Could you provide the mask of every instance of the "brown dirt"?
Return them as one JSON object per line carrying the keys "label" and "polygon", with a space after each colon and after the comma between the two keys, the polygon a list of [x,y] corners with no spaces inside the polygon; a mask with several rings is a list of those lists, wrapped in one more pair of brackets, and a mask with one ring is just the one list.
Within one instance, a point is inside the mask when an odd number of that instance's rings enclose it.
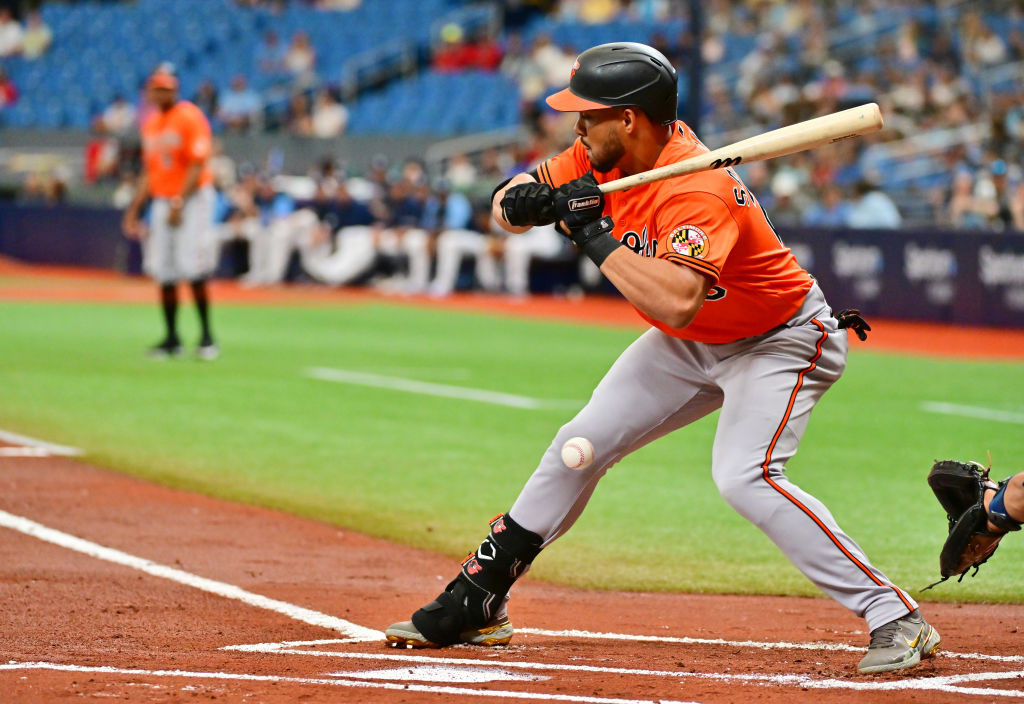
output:
{"label": "brown dirt", "polygon": [[[322,644],[269,653],[221,650],[226,646],[340,638],[336,632],[83,554],[7,528],[0,528],[0,701],[52,701],[81,696],[153,701],[213,700],[283,702],[305,699],[356,702],[504,701],[486,692],[532,693],[542,702],[563,694],[571,701],[816,701],[960,702],[993,700],[990,688],[1008,689],[1024,699],[1024,662],[943,654],[900,676],[857,676],[854,667],[861,653],[821,647],[760,649],[745,641],[829,644],[861,648],[868,640],[861,621],[826,599],[605,592],[574,589],[525,580],[517,586],[511,614],[519,628],[586,631],[698,640],[689,643],[524,634],[504,648],[457,647],[441,651],[396,651],[376,642]],[[72,459],[0,457],[0,510],[110,548],[377,630],[405,617],[436,593],[457,567],[451,559],[386,543],[321,523],[169,489],[88,466]],[[1011,656],[1019,654],[1024,606],[926,604],[924,609],[951,652]],[[1006,679],[953,682],[966,690],[941,692],[929,678],[1015,672]],[[451,676],[466,673],[511,673],[543,677],[532,681],[450,682]],[[802,676],[800,681],[736,681],[742,676]],[[580,666],[636,670],[632,673],[568,670]],[[116,668],[121,672],[73,671],[73,667]],[[367,679],[366,671],[393,670],[381,679]],[[31,662],[53,663],[56,669],[26,669]],[[480,661],[461,665],[416,657]],[[238,675],[236,680],[212,680],[211,673]],[[310,655],[309,650],[336,653],[336,657]]]}
{"label": "brown dirt", "polygon": [[[854,667],[867,640],[863,622],[827,599],[601,592],[544,584],[526,578],[516,588],[511,614],[519,629],[568,630],[649,636],[641,639],[520,633],[509,647],[489,649],[464,646],[439,651],[395,651],[379,642],[333,642],[250,651],[222,650],[231,646],[340,638],[338,632],[106,561],[0,525],[0,702],[42,702],[109,697],[139,701],[232,701],[457,702],[532,701],[629,702],[660,700],[712,702],[966,702],[1024,700],[1024,659],[1020,655],[1024,606],[924,604],[925,615],[942,633],[945,653],[902,675],[858,676]],[[165,488],[60,457],[17,457],[0,451],[0,511],[166,566],[374,629],[405,618],[440,589],[457,567],[451,559],[365,537],[323,523]],[[1,270],[0,298],[46,297],[68,282],[63,298],[97,300],[149,301],[150,285],[103,276],[48,276],[32,296],[31,285],[38,276]],[[368,299],[367,293],[288,289],[252,292],[219,283],[217,299],[260,302],[320,299],[329,304]],[[547,301],[551,310],[530,306],[530,314],[566,316],[568,302]],[[498,302],[466,297],[454,305],[494,310]],[[458,681],[472,674],[488,681]]]}

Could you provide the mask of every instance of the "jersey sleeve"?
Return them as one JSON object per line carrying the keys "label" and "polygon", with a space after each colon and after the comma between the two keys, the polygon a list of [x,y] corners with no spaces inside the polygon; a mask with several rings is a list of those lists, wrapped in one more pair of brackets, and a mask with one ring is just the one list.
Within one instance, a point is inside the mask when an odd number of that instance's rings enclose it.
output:
{"label": "jersey sleeve", "polygon": [[557,187],[586,173],[590,168],[589,161],[586,156],[586,151],[578,137],[572,145],[561,153],[540,163],[536,169],[540,181],[553,187]]}
{"label": "jersey sleeve", "polygon": [[204,162],[211,156],[212,148],[211,130],[208,122],[200,110],[197,108],[188,112],[188,118],[185,122],[185,153],[189,162]]}
{"label": "jersey sleeve", "polygon": [[702,192],[690,192],[677,195],[665,202],[656,213],[654,220],[657,236],[656,257],[694,269],[717,282],[727,258],[737,240],[739,227],[727,205],[715,195]]}

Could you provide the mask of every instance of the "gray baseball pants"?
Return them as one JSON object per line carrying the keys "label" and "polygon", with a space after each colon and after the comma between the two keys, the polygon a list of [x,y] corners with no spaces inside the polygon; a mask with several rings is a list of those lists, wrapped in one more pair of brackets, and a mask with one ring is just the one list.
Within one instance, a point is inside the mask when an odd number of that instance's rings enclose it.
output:
{"label": "gray baseball pants", "polygon": [[[825,506],[786,478],[784,465],[795,453],[813,407],[845,369],[848,347],[846,331],[840,329],[816,283],[797,314],[785,325],[762,335],[726,344],[708,344],[674,338],[652,327],[623,352],[596,388],[586,406],[559,431],[508,514],[521,526],[542,536],[545,546],[569,529],[582,512],[602,475],[614,464],[633,451],[720,408],[711,468],[713,479],[725,501],[764,532],[805,576],[832,598],[866,619],[871,630],[904,615],[918,605],[874,567],[857,544],[843,532]],[[560,449],[567,439],[577,436],[589,438],[595,446],[595,461],[583,471],[565,468]]]}

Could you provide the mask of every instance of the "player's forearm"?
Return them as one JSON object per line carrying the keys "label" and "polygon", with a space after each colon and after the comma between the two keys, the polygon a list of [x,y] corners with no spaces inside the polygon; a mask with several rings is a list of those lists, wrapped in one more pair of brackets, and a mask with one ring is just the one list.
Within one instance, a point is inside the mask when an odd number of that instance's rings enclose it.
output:
{"label": "player's forearm", "polygon": [[137,214],[146,200],[149,196],[149,180],[147,175],[144,173],[139,176],[137,181],[134,195],[127,209],[127,213]]}
{"label": "player's forearm", "polygon": [[501,228],[508,232],[515,234],[523,233],[531,229],[531,226],[517,226],[509,224],[505,218],[500,203],[505,194],[508,189],[514,186],[526,183],[532,183],[537,181],[530,174],[526,173],[520,173],[515,176],[502,188],[496,191],[492,199],[492,216]]}
{"label": "player's forearm", "polygon": [[191,195],[195,193],[198,187],[203,167],[202,162],[191,162],[188,167],[181,195],[182,200],[187,200]]}
{"label": "player's forearm", "polygon": [[626,298],[631,303],[643,313],[674,328],[685,328],[694,318],[702,305],[710,283],[705,277],[690,270],[663,260],[641,257],[625,247],[619,247],[608,256],[601,266],[601,271]]}

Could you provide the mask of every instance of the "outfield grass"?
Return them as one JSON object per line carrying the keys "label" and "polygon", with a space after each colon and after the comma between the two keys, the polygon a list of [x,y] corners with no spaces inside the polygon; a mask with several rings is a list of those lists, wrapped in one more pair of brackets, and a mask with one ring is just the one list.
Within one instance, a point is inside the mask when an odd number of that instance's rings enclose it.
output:
{"label": "outfield grass", "polygon": [[[638,331],[525,320],[381,304],[307,308],[218,306],[215,320],[225,352],[217,363],[146,360],[140,352],[160,328],[154,306],[4,303],[0,309],[0,428],[86,449],[89,461],[166,484],[276,508],[461,558],[486,534],[486,519],[510,506],[558,427],[572,416],[573,409],[530,410],[322,381],[302,375],[309,366],[329,367],[553,400],[585,400],[599,378]],[[943,401],[1021,413],[1024,364],[947,361],[856,351],[841,382],[821,402],[788,472],[793,480],[822,499],[889,578],[914,590],[937,577],[939,548],[945,536],[945,518],[923,479],[935,458],[981,459],[991,450],[997,478],[1024,468],[1024,434],[1019,424],[928,413],[919,408],[923,401]],[[531,575],[584,586],[697,592],[818,594],[763,535],[726,507],[709,477],[715,415],[642,449],[609,471],[577,526],[541,556]],[[1024,601],[1024,539],[1011,535],[977,578],[928,592],[928,599]],[[195,337],[191,309],[181,311],[185,330]]]}

